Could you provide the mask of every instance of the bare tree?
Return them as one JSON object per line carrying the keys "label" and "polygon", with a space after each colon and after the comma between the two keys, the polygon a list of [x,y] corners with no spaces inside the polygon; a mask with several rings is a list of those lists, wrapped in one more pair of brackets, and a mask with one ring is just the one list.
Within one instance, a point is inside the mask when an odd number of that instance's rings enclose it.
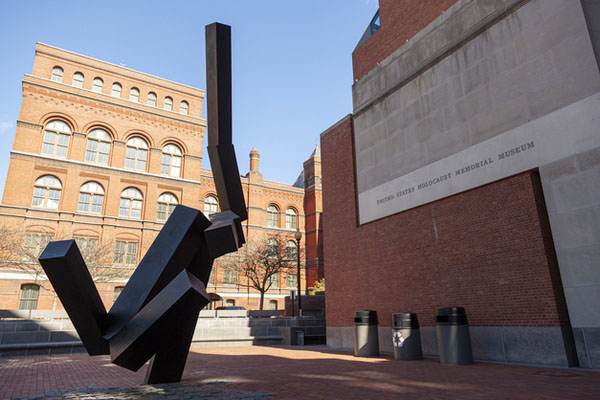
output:
{"label": "bare tree", "polygon": [[[38,282],[37,278],[46,276],[38,261],[38,257],[50,241],[72,239],[72,233],[63,233],[56,236],[41,232],[27,232],[22,225],[10,225],[5,223],[0,225],[0,266],[4,269],[29,273],[36,276],[36,282],[45,289],[51,289],[44,286],[43,281]],[[113,258],[115,244],[114,241],[106,241],[100,244],[96,238],[74,237],[80,251],[85,261],[94,282],[107,282],[127,279],[132,273],[135,267],[129,266],[114,265]]]}
{"label": "bare tree", "polygon": [[296,264],[296,253],[290,254],[290,252],[286,247],[287,239],[281,235],[259,242],[249,242],[234,255],[222,260],[219,264],[227,270],[235,272],[237,277],[241,277],[237,283],[239,286],[251,288],[257,290],[260,294],[259,308],[263,310],[264,297],[265,293],[275,284],[275,280],[281,272],[292,271]]}

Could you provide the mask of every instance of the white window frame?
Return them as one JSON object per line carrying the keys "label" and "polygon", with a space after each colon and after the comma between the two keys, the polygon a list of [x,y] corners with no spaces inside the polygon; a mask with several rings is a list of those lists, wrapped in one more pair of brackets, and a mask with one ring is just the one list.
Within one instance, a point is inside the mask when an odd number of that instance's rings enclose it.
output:
{"label": "white window frame", "polygon": [[86,147],[85,161],[103,165],[108,165],[112,140],[110,135],[105,129],[97,128],[89,132]]}
{"label": "white window frame", "polygon": [[119,216],[129,218],[141,219],[142,212],[143,208],[143,196],[142,192],[138,189],[134,187],[128,187],[122,191],[120,199]]}
{"label": "white window frame", "polygon": [[78,204],[78,211],[83,212],[97,214],[101,214],[103,207],[103,201],[105,193],[102,185],[97,182],[93,181],[89,181],[81,186]]}
{"label": "white window frame", "polygon": [[54,209],[58,209],[62,189],[62,185],[59,179],[52,175],[44,175],[37,179],[34,184],[34,190],[32,202],[32,207],[39,208]]}

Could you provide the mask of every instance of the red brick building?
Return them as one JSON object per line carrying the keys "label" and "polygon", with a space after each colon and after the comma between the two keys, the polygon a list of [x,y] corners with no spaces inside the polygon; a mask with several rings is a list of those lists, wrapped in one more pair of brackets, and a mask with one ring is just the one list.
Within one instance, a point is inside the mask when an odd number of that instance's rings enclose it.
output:
{"label": "red brick building", "polygon": [[600,231],[600,192],[594,189],[600,181],[600,126],[597,122],[600,87],[598,26],[599,9],[584,1],[547,2],[540,0],[482,2],[473,0],[380,0],[380,8],[353,53],[353,113],[321,134],[325,219],[324,242],[327,261],[327,342],[331,348],[353,348],[353,312],[369,308],[379,313],[381,350],[392,351],[390,322],[393,312],[416,312],[420,318],[424,355],[438,356],[434,318],[437,307],[456,306],[466,307],[475,360],[600,367],[600,267]]}
{"label": "red brick building", "polygon": [[[34,308],[53,309],[62,307],[35,260],[48,241],[56,239],[75,238],[81,247],[105,252],[103,260],[110,265],[99,269],[98,286],[105,305],[109,307],[177,204],[201,209],[207,215],[218,210],[218,200],[210,170],[201,167],[203,141],[207,123],[202,117],[204,91],[50,46],[37,43],[32,74],[25,74],[23,82],[23,99],[0,210],[0,222],[6,239],[13,247],[4,246],[0,280],[0,309]],[[320,156],[318,147],[305,163],[302,178],[293,185],[264,180],[259,170],[259,154],[255,148],[250,153],[250,170],[241,180],[248,207],[248,219],[243,226],[249,242],[260,242],[275,236],[283,237],[286,245],[296,247],[294,237],[297,228],[302,232],[302,288],[310,286],[323,272],[320,230],[321,209]],[[243,278],[217,260],[207,290],[220,300],[217,305],[239,305],[251,308],[258,308],[258,293],[241,285]],[[265,298],[265,308],[283,308],[285,296],[297,285],[295,268],[276,277]]]}

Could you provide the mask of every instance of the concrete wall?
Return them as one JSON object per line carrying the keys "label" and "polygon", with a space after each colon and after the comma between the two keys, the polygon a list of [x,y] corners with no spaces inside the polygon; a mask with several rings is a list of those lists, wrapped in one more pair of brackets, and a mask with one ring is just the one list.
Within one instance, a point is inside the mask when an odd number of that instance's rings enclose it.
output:
{"label": "concrete wall", "polygon": [[[360,193],[420,168],[596,93],[600,90],[600,77],[580,0],[549,1],[533,0],[527,2],[507,1],[484,2],[465,0],[460,1],[354,85],[353,91],[358,189]],[[486,28],[485,23],[494,23]]]}
{"label": "concrete wall", "polygon": [[565,295],[575,336],[580,364],[587,367],[600,368],[600,278],[600,149],[594,149],[539,168],[553,235],[554,244],[560,266]]}

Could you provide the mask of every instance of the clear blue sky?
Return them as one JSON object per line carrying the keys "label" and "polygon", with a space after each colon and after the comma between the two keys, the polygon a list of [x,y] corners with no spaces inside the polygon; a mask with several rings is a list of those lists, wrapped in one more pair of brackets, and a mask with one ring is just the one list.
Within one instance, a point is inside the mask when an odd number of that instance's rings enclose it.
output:
{"label": "clear blue sky", "polygon": [[[318,140],[319,134],[351,111],[351,90],[352,80],[351,53],[378,7],[378,0],[270,0],[126,1],[1,1],[0,48],[0,163],[0,191],[3,187],[21,103],[21,83],[24,74],[31,73],[36,40],[41,42],[113,63],[124,63],[130,68],[202,89],[206,89],[205,66],[204,26],[214,21],[232,25],[233,90],[233,128],[240,173],[245,174],[249,169],[248,152],[255,146],[261,154],[260,167],[264,179],[292,184]],[[206,151],[202,166],[209,167]]]}

